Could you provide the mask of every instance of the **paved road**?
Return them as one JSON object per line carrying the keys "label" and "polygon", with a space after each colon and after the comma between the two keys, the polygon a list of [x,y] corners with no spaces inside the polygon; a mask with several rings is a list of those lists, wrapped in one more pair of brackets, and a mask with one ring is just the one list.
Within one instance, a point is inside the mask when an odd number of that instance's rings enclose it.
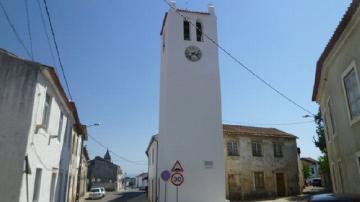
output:
{"label": "paved road", "polygon": [[107,192],[105,197],[101,199],[95,200],[84,200],[84,202],[147,202],[145,193],[144,192],[136,191],[130,191],[128,192]]}

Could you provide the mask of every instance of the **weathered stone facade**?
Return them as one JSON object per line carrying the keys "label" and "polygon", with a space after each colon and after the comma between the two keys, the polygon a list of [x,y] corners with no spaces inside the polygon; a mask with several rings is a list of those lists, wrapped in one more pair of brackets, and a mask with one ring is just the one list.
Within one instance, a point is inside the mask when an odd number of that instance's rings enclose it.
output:
{"label": "weathered stone facade", "polygon": [[88,177],[89,183],[88,188],[99,187],[103,187],[107,190],[112,191],[118,191],[122,189],[122,182],[121,184],[122,172],[121,167],[111,162],[111,158],[108,152],[107,152],[104,158],[98,157],[100,156],[95,157],[95,159],[89,161],[88,170]]}
{"label": "weathered stone facade", "polygon": [[224,139],[226,186],[226,190],[227,198],[231,200],[240,200],[254,198],[294,195],[300,193],[298,169],[298,159],[297,152],[296,137],[279,130],[271,128],[263,128],[229,125],[224,125]]}

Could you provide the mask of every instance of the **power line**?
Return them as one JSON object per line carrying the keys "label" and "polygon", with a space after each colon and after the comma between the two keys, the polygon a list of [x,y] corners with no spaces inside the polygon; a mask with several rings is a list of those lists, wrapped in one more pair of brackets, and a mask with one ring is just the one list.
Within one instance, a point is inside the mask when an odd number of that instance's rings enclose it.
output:
{"label": "power line", "polygon": [[314,121],[306,121],[292,122],[276,123],[256,123],[242,122],[238,122],[226,120],[222,120],[225,122],[244,125],[262,126],[280,126],[295,125],[299,125],[303,124],[314,123]]}
{"label": "power line", "polygon": [[29,58],[32,58],[30,51],[26,48],[25,44],[21,38],[14,25],[11,21],[9,16],[8,15],[4,6],[0,0],[0,6],[4,14],[6,19],[12,30],[16,38],[21,45],[24,49]]}
{"label": "power line", "polygon": [[54,29],[51,20],[49,11],[46,0],[43,0],[44,3],[47,16],[51,30],[51,32],[55,47],[58,58],[59,64],[61,68],[62,73],[66,86],[68,94],[71,100],[73,100],[70,90],[67,78],[65,74],[65,72],[61,59],[58,46],[56,39]]}
{"label": "power line", "polygon": [[[137,165],[147,165],[143,162],[145,161],[133,161],[126,158],[118,154],[111,150],[108,151],[113,154],[121,160]],[[87,135],[96,143],[100,146],[106,149],[110,148],[106,146],[98,140],[89,134]]]}
{"label": "power line", "polygon": [[47,41],[49,48],[49,52],[50,52],[54,68],[55,66],[55,69],[57,65],[56,64],[55,59],[52,48],[48,34],[46,26],[44,17],[42,7],[40,3],[40,0],[37,0],[37,3],[39,8],[41,19],[42,24],[45,36],[46,36]]}
{"label": "power line", "polygon": [[[243,63],[224,48],[217,42],[209,36],[202,30],[199,29],[195,24],[190,21],[188,22],[196,29],[202,32],[202,34],[222,51],[237,63],[252,75],[264,84],[274,91],[279,95],[294,105],[301,109],[307,113],[314,115],[311,111],[302,106],[286,95],[272,85],[256,73]],[[168,0],[163,0],[165,3],[179,15],[185,19],[187,17],[182,14],[174,7],[171,4]]]}
{"label": "power line", "polygon": [[31,33],[30,18],[29,13],[28,0],[25,0],[25,5],[26,15],[27,21],[26,19],[27,24],[28,34],[30,46],[31,58],[33,61],[34,59],[34,54],[33,49],[32,38]]}

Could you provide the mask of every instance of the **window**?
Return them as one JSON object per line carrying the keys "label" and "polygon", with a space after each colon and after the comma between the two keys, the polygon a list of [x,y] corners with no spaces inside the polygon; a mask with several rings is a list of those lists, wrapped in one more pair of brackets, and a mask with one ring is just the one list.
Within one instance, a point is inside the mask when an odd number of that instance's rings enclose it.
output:
{"label": "window", "polygon": [[35,176],[34,187],[33,198],[33,202],[38,202],[39,200],[39,196],[41,184],[41,180],[42,170],[41,168],[37,168],[36,171]]}
{"label": "window", "polygon": [[314,167],[311,167],[311,174],[315,174],[315,170]]}
{"label": "window", "polygon": [[58,139],[60,142],[62,134],[63,123],[64,115],[61,111],[60,113],[60,116],[58,130]]}
{"label": "window", "polygon": [[197,41],[201,42],[203,39],[202,40],[203,36],[202,25],[200,22],[196,22],[196,33]]}
{"label": "window", "polygon": [[46,96],[43,112],[43,118],[42,123],[46,130],[48,129],[50,114],[51,105],[51,101],[52,99],[50,95],[46,94]]}
{"label": "window", "polygon": [[350,114],[350,119],[353,120],[357,117],[360,116],[360,90],[358,80],[357,82],[357,77],[356,72],[354,66],[343,78],[343,82],[345,90],[348,107]]}
{"label": "window", "polygon": [[276,157],[283,157],[283,155],[282,144],[280,143],[273,143],[274,155]]}
{"label": "window", "polygon": [[260,189],[264,189],[265,188],[264,183],[264,173],[262,172],[254,172],[255,188],[256,190]]}
{"label": "window", "polygon": [[50,194],[50,202],[53,202],[54,201],[55,187],[56,177],[56,173],[54,173],[56,172],[52,173],[51,181]]}
{"label": "window", "polygon": [[342,192],[343,190],[343,177],[342,166],[342,162],[340,161],[338,161],[338,165],[339,177],[339,190],[340,188]]}
{"label": "window", "polygon": [[236,141],[229,141],[228,140],[227,145],[228,156],[237,156],[239,155],[238,150],[238,146]]}
{"label": "window", "polygon": [[190,40],[190,25],[189,21],[185,19],[183,23],[184,35],[184,40]]}
{"label": "window", "polygon": [[327,110],[329,115],[331,126],[331,131],[334,136],[335,132],[335,125],[333,113],[332,108],[332,103],[330,97],[327,103],[327,106],[328,110]]}
{"label": "window", "polygon": [[252,142],[252,150],[253,156],[256,156],[261,157],[262,155],[262,150],[261,143],[259,142]]}
{"label": "window", "polygon": [[330,139],[331,140],[329,135],[330,131],[328,126],[329,126],[326,114],[326,112],[324,112],[323,116],[325,127],[325,134],[326,138],[330,143]]}

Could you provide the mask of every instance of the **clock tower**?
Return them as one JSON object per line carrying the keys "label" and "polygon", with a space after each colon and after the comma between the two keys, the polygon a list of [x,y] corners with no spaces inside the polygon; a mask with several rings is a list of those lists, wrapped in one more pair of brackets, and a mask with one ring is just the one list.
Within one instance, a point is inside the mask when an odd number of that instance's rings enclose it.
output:
{"label": "clock tower", "polygon": [[[160,115],[158,140],[159,144],[158,150],[157,181],[153,183],[149,182],[149,186],[157,186],[159,202],[225,202],[225,194],[224,149],[221,110],[221,101],[218,54],[218,49],[209,38],[217,42],[217,21],[213,5],[209,5],[207,12],[202,12],[178,9],[173,1],[172,6],[165,15],[161,31],[161,54],[160,87]],[[172,182],[166,182],[160,179],[161,172],[166,170],[170,171],[178,160],[184,170],[180,173],[184,177],[181,185],[177,187]]]}

